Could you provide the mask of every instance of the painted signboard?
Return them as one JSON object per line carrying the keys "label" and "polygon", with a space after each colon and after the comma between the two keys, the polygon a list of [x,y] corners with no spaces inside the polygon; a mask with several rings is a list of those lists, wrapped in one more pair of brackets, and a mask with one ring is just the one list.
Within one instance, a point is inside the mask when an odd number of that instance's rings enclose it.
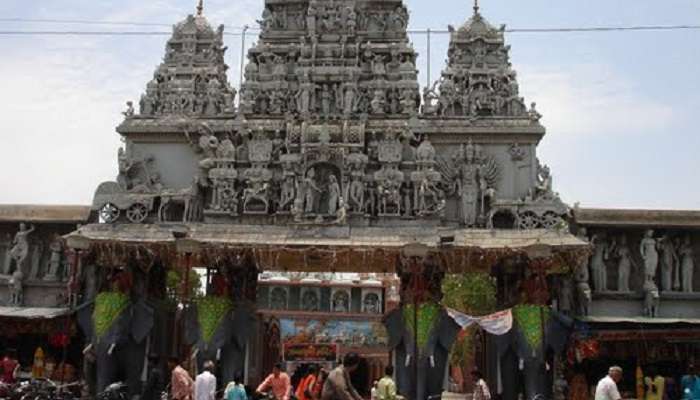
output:
{"label": "painted signboard", "polygon": [[335,344],[344,346],[363,347],[384,347],[388,345],[388,335],[382,323],[378,321],[316,320],[286,319],[280,319],[280,326],[282,343],[286,346],[292,344]]}
{"label": "painted signboard", "polygon": [[289,362],[321,362],[325,361],[332,362],[337,359],[337,345],[333,344],[290,344],[288,343],[284,345],[284,361]]}

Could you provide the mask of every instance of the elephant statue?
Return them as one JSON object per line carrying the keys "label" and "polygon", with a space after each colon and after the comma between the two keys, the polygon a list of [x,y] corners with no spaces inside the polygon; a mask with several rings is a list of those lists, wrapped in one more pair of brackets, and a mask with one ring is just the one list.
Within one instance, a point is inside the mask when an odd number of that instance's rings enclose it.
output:
{"label": "elephant statue", "polygon": [[[238,374],[243,374],[245,367],[246,346],[255,329],[257,319],[254,304],[248,301],[240,301],[234,304],[229,298],[210,296],[187,306],[184,312],[184,338],[187,345],[192,346],[192,350],[197,352],[197,363],[200,369],[207,360],[220,360],[222,382],[232,382]],[[212,307],[212,303],[217,305]]]}
{"label": "elephant statue", "polygon": [[553,376],[551,366],[553,362],[549,357],[564,353],[574,323],[572,319],[545,306],[535,305],[521,305],[513,308],[514,323],[512,329],[506,334],[492,337],[499,363],[503,390],[502,399],[507,400],[517,400],[518,377],[522,375],[522,383],[525,391],[524,398],[530,400],[541,394],[545,398],[552,398]]}
{"label": "elephant statue", "polygon": [[[94,301],[85,303],[78,307],[77,312],[78,322],[85,336],[93,347],[96,371],[96,393],[100,393],[109,385],[118,381],[124,381],[128,386],[129,396],[139,394],[150,345],[149,337],[154,325],[154,310],[143,297],[133,297],[117,292],[102,292],[95,297]],[[103,317],[109,313],[109,321]],[[111,311],[105,313],[106,308]]]}
{"label": "elephant statue", "polygon": [[[414,328],[411,322],[413,318],[413,305],[403,305],[389,313],[383,320],[389,337],[389,347],[394,350],[395,360],[396,381],[398,392],[406,398],[412,400],[425,400],[432,396],[438,396],[442,394],[444,381],[447,368],[449,352],[461,328],[447,313],[444,307],[437,303],[428,303],[420,304],[418,313],[418,338],[414,338]],[[427,326],[421,326],[421,319],[427,322]]]}

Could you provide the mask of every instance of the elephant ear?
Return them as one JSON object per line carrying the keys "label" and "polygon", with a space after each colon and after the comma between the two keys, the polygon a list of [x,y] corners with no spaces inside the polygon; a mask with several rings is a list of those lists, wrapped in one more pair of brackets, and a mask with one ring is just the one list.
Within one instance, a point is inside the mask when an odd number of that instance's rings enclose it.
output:
{"label": "elephant ear", "polygon": [[200,329],[199,325],[197,308],[195,304],[191,304],[185,307],[183,312],[184,326],[184,340],[187,345],[192,346],[200,340]]}
{"label": "elephant ear", "polygon": [[93,314],[94,308],[94,303],[90,302],[91,303],[86,303],[77,307],[76,311],[77,317],[77,321],[85,337],[91,340],[94,338]]}
{"label": "elephant ear", "polygon": [[455,320],[449,316],[443,307],[440,314],[440,323],[436,325],[435,329],[438,329],[437,336],[438,343],[445,349],[449,351],[450,350],[458,335],[461,330],[461,326],[457,324]]}
{"label": "elephant ear", "polygon": [[233,316],[229,321],[230,327],[228,328],[233,342],[235,344],[242,349],[246,346],[250,337],[253,333],[256,325],[256,314],[249,304],[242,305],[242,304],[234,309]]}
{"label": "elephant ear", "polygon": [[145,300],[141,299],[132,305],[132,317],[130,323],[130,331],[132,336],[136,343],[141,343],[146,338],[153,328],[154,324],[154,312],[153,308],[146,304]]}
{"label": "elephant ear", "polygon": [[494,343],[499,357],[503,357],[512,347],[516,352],[517,354],[521,354],[517,350],[518,334],[516,329],[510,329],[508,332],[502,335],[489,335],[490,338]]}
{"label": "elephant ear", "polygon": [[383,323],[387,331],[388,335],[388,346],[392,349],[397,347],[402,341],[404,337],[405,329],[405,324],[403,319],[403,315],[402,308],[400,307],[393,310],[383,319]]}
{"label": "elephant ear", "polygon": [[554,351],[555,354],[559,354],[565,350],[571,333],[573,329],[574,323],[573,319],[558,312],[552,311],[551,316],[546,325],[545,337],[547,346]]}

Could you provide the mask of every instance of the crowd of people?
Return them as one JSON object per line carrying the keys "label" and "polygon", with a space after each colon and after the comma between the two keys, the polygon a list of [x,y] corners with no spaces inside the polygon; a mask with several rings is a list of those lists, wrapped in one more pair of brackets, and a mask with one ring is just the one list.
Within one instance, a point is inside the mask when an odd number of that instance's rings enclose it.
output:
{"label": "crowd of people", "polygon": [[[688,369],[688,373],[681,378],[680,387],[673,379],[665,378],[661,375],[655,372],[651,372],[643,381],[643,388],[640,388],[643,393],[641,400],[673,400],[677,399],[688,400],[700,400],[700,380],[699,371],[694,365],[690,365]],[[595,392],[595,400],[619,400],[623,399],[617,386],[623,380],[623,371],[621,367],[617,366],[611,366],[607,375],[598,382]]]}
{"label": "crowd of people", "polygon": [[[360,365],[360,357],[354,353],[348,353],[344,358],[341,364],[330,372],[311,364],[294,388],[291,378],[285,371],[281,363],[276,364],[272,371],[252,393],[248,393],[241,377],[237,377],[231,382],[226,383],[222,393],[217,390],[217,379],[215,375],[215,364],[211,361],[206,361],[202,372],[193,379],[187,370],[175,359],[171,359],[169,366],[171,373],[169,388],[170,397],[174,400],[232,400],[266,399],[271,400],[362,400],[363,398],[352,384],[351,375]],[[372,391],[377,393],[376,400],[397,400],[396,387],[392,377],[394,368],[390,366],[385,369],[385,375]],[[145,385],[142,398],[146,400],[159,398],[157,388],[163,380],[162,374],[153,368]]]}

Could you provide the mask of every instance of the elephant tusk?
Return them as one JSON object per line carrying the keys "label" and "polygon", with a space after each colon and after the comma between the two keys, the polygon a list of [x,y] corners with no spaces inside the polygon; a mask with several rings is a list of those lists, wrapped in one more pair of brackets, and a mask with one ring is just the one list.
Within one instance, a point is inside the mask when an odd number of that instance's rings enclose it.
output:
{"label": "elephant tusk", "polygon": [[84,348],[82,352],[84,355],[88,353],[93,347],[93,345],[91,342],[89,345]]}
{"label": "elephant tusk", "polygon": [[434,368],[435,366],[435,361],[434,356],[430,356],[430,362],[431,368]]}
{"label": "elephant tusk", "polygon": [[111,356],[116,346],[116,344],[114,343],[112,344],[111,344],[108,350],[108,355],[110,355]]}
{"label": "elephant tusk", "polygon": [[406,356],[405,365],[406,367],[410,365],[411,360],[411,356],[409,355]]}

